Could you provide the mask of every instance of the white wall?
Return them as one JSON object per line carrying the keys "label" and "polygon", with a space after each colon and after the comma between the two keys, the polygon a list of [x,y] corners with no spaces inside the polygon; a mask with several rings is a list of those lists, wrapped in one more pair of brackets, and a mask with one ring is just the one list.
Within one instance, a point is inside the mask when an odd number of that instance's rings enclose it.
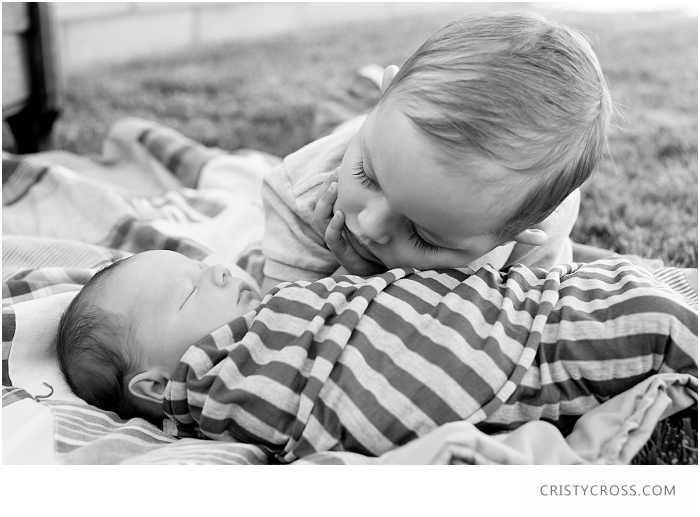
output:
{"label": "white wall", "polygon": [[506,6],[510,4],[431,2],[361,2],[357,3],[321,2],[145,2],[141,3],[125,2],[58,2],[52,3],[60,54],[64,73],[69,74],[95,65],[122,62],[136,58],[166,54],[190,47],[243,39],[269,36],[297,30],[369,19],[376,20],[425,13],[471,11]]}

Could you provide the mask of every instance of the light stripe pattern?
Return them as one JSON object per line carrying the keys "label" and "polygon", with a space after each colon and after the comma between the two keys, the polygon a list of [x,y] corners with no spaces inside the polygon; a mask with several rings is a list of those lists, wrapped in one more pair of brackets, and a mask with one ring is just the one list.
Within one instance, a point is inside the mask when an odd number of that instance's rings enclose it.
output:
{"label": "light stripe pattern", "polygon": [[115,250],[71,240],[32,237],[28,236],[10,235],[3,237],[2,262],[3,281],[13,277],[18,280],[18,273],[22,270],[32,270],[45,267],[80,268],[91,268],[110,263],[130,254],[124,251]]}
{"label": "light stripe pattern", "polygon": [[[178,440],[142,419],[121,420],[115,413],[103,411],[88,405],[62,401],[45,400],[40,402],[50,408],[54,421],[54,454],[63,464],[193,464],[262,465],[268,463],[266,454],[254,445],[187,438]],[[33,398],[26,391],[19,388],[3,388],[3,406]],[[327,457],[318,459],[327,463]]]}
{"label": "light stripe pattern", "polygon": [[377,457],[450,421],[466,420],[489,432],[513,429],[528,421],[544,419],[564,430],[585,412],[658,372],[697,373],[697,305],[691,307],[682,295],[644,269],[620,258],[586,264],[566,264],[548,271],[515,266],[507,274],[485,266],[474,274],[462,270],[424,271],[398,269],[367,279],[355,276],[334,277],[318,281],[281,284],[264,299],[261,309],[204,339],[186,353],[166,391],[165,409],[177,426],[171,431],[184,437],[199,433],[217,440],[256,444],[283,464],[323,451],[347,451]]}
{"label": "light stripe pattern", "polygon": [[[225,225],[221,218],[231,197],[226,201],[210,189],[196,190],[203,169],[212,159],[229,154],[220,149],[207,147],[184,136],[171,128],[146,120],[128,118],[117,121],[111,129],[103,147],[108,156],[102,156],[108,161],[126,161],[139,168],[143,175],[171,189],[161,195],[140,196],[108,182],[101,181],[32,155],[16,156],[3,153],[3,282],[16,274],[16,266],[35,269],[46,266],[77,267],[95,267],[108,258],[114,259],[121,255],[157,249],[172,250],[199,261],[212,253],[211,246],[177,232],[168,231],[169,225],[190,229],[215,222]],[[252,242],[250,248],[235,258],[260,284],[262,277],[260,245]],[[241,150],[230,154],[263,156],[264,154]]]}

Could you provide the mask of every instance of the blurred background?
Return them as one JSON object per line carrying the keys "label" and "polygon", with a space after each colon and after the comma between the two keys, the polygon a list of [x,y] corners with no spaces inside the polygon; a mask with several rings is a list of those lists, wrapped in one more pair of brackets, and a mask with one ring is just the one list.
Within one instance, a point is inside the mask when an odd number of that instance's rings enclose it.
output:
{"label": "blurred background", "polygon": [[163,123],[206,145],[231,150],[250,147],[283,157],[311,141],[319,101],[349,89],[358,68],[368,63],[401,65],[430,34],[453,19],[475,11],[509,8],[532,10],[581,30],[588,37],[601,62],[618,108],[607,155],[595,177],[584,186],[581,214],[573,235],[577,242],[663,260],[668,265],[697,267],[697,75],[698,55],[696,2],[638,2],[376,3],[250,2],[110,3],[3,3],[3,151],[24,152],[50,148],[97,156],[108,127],[120,117],[139,116]]}

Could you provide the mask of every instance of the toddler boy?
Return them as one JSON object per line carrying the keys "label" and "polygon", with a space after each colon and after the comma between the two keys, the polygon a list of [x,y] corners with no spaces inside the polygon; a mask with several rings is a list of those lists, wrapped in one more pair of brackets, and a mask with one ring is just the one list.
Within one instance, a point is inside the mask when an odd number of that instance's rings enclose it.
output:
{"label": "toddler boy", "polygon": [[210,268],[170,251],[149,251],[124,260],[96,275],[67,308],[61,322],[58,342],[59,362],[72,390],[89,403],[127,417],[140,416],[159,423],[167,413],[169,430],[181,437],[194,424],[205,437],[257,444],[285,463],[321,450],[345,450],[377,456],[451,421],[467,420],[489,431],[512,429],[529,420],[546,419],[565,429],[576,417],[656,372],[679,372],[697,376],[697,312],[666,284],[624,259],[558,266],[549,271],[517,265],[504,274],[487,266],[474,273],[458,269],[421,272],[411,268],[394,269],[373,277],[343,276],[277,286],[263,301],[221,265]]}
{"label": "toddler boy", "polygon": [[610,94],[595,54],[580,33],[532,13],[504,11],[475,14],[455,21],[430,37],[400,69],[391,65],[385,70],[382,85],[383,95],[358,132],[342,132],[319,139],[289,156],[263,182],[266,217],[263,251],[266,258],[264,292],[280,280],[316,280],[332,274],[341,266],[353,274],[371,274],[397,267],[414,267],[421,270],[467,266],[476,269],[487,262],[498,269],[517,263],[547,268],[572,259],[569,235],[578,213],[579,186],[591,175],[602,154],[607,134],[611,110]]}

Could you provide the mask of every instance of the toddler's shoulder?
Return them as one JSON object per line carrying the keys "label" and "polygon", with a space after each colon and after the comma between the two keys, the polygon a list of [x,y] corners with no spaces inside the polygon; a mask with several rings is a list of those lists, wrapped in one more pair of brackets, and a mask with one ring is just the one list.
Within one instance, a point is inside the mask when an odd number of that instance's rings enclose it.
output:
{"label": "toddler's shoulder", "polygon": [[285,175],[294,190],[300,189],[305,191],[304,186],[317,185],[323,182],[327,175],[341,165],[344,154],[357,131],[352,130],[329,135],[314,141],[284,158],[282,166]]}

